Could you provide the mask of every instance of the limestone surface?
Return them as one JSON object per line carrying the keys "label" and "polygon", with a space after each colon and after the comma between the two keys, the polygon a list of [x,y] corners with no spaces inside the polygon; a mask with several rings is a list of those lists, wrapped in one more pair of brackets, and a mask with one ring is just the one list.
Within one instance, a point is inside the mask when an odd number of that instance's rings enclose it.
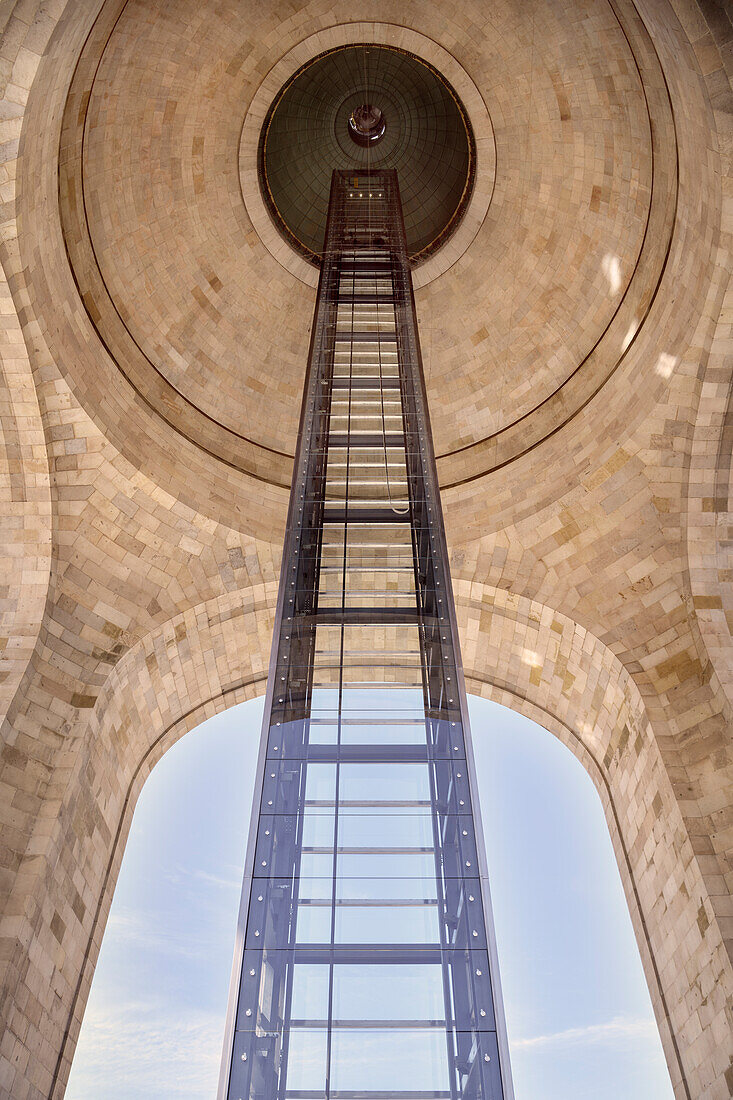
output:
{"label": "limestone surface", "polygon": [[9,0],[0,6],[0,856],[0,1099],[61,1100],[136,799],[152,766],[174,741],[208,715],[261,692],[266,678],[283,530],[315,292],[313,271],[270,224],[256,187],[256,139],[274,93],[309,59],[345,43],[372,41],[408,50],[443,72],[466,106],[477,143],[476,182],[464,222],[415,274],[416,298],[468,687],[534,717],[564,741],[587,767],[603,801],[675,1090],[679,1100],[722,1100],[733,1095],[733,581],[731,477],[733,349],[733,26],[724,0],[363,0],[357,5],[314,0]]}

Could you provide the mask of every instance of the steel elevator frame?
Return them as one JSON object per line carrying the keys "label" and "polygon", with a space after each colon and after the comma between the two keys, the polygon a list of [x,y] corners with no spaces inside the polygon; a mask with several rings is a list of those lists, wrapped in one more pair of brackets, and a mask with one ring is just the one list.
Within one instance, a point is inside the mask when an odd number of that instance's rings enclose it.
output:
{"label": "steel elevator frame", "polygon": [[513,1100],[484,849],[453,598],[396,171],[334,172],[291,491],[219,1090],[222,1100]]}

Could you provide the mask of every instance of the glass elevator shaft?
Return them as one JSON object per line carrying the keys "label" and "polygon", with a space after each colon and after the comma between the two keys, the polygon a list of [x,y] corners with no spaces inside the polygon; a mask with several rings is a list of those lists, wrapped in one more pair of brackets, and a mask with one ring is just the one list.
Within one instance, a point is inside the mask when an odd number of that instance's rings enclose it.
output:
{"label": "glass elevator shaft", "polygon": [[396,172],[371,170],[357,175],[334,172],[288,518],[262,739],[219,1100],[511,1100],[512,1096],[457,634]]}

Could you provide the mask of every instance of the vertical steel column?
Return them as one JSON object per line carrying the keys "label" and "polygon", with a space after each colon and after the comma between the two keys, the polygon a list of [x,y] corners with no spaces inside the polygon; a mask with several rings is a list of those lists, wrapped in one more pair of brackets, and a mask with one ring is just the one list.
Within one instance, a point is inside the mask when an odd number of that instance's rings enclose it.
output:
{"label": "vertical steel column", "polygon": [[512,1093],[462,670],[396,173],[376,171],[334,174],[289,511],[219,1095],[224,1100],[511,1100]]}

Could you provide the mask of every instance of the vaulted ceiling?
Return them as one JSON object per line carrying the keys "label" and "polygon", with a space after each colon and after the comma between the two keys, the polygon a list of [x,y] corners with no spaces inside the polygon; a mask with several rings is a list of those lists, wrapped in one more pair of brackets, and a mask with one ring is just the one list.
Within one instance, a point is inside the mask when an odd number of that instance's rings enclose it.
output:
{"label": "vaulted ceiling", "polygon": [[[113,359],[101,372],[90,363],[71,364],[85,397],[123,446],[130,425],[118,413],[136,395],[176,435],[236,470],[281,487],[288,483],[314,297],[311,280],[291,274],[296,258],[271,224],[259,233],[247,214],[262,183],[245,171],[247,149],[265,123],[271,192],[305,243],[317,241],[331,164],[309,183],[318,156],[343,161],[348,137],[330,133],[363,77],[358,69],[349,87],[347,62],[361,57],[354,45],[285,20],[277,4],[260,6],[254,28],[249,10],[236,0],[208,7],[192,0],[160,5],[128,0],[105,6],[81,54],[66,100],[61,145],[61,226],[64,244],[92,329]],[[680,272],[669,268],[673,234],[680,236],[678,141],[665,75],[650,36],[631,6],[598,0],[574,15],[570,32],[566,5],[543,4],[527,9],[499,0],[487,15],[480,4],[451,12],[421,7],[409,45],[425,65],[386,47],[374,53],[373,69],[390,119],[382,150],[399,164],[410,224],[423,212],[415,243],[429,243],[450,218],[466,178],[468,155],[459,111],[450,116],[450,141],[437,141],[452,97],[428,66],[441,61],[433,40],[450,40],[454,63],[484,108],[465,102],[477,141],[473,205],[483,204],[469,241],[444,245],[450,264],[416,271],[422,342],[442,483],[457,486],[513,461],[580,417],[594,397],[635,357],[634,344],[666,292],[662,275],[679,286]],[[255,109],[278,107],[274,114],[247,126],[263,77],[286,55],[291,69],[283,100],[267,96]],[[630,419],[638,412],[641,387],[625,382],[608,394],[619,414]],[[405,32],[384,14],[371,36],[393,47],[406,44]],[[438,100],[421,131],[416,119],[431,94]],[[292,162],[278,145],[292,129]]]}
{"label": "vaulted ceiling", "polygon": [[[364,43],[413,60],[462,104],[476,146],[460,215],[414,271],[418,315],[468,686],[538,718],[567,743],[589,769],[603,800],[679,1100],[725,1100],[731,1080],[733,768],[732,347],[733,25],[721,0],[364,0],[357,6],[325,0],[13,0],[0,7],[0,491],[4,537],[0,546],[1,882],[2,1014],[10,1037],[0,1049],[0,1097],[61,1098],[135,798],[150,767],[171,742],[207,714],[262,689],[318,271],[275,224],[263,193],[259,143],[271,106],[295,75]],[[406,192],[424,194],[429,238],[454,202],[464,167],[455,131],[438,141],[450,102],[431,106],[393,73],[382,150],[399,137]],[[297,176],[283,180],[283,207],[297,221],[306,192]],[[291,116],[303,155],[313,111]],[[351,88],[330,118],[353,106]]]}

